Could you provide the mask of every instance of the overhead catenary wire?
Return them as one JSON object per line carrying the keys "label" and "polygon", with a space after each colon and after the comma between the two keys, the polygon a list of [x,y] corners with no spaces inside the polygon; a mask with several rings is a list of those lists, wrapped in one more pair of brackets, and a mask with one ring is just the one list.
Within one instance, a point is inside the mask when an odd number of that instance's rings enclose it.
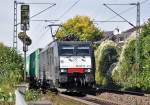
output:
{"label": "overhead catenary wire", "polygon": [[[133,8],[137,7],[137,3],[130,3],[126,4],[102,4],[105,6],[109,9],[116,14],[116,15],[104,21],[105,22],[106,22],[114,18],[118,16],[120,17],[132,26],[135,27],[132,23],[128,21],[123,17],[120,15],[122,14],[126,12],[127,12]],[[109,7],[106,5],[134,5],[134,7],[131,7],[127,9],[126,10],[119,13],[117,13]],[[138,3],[143,4],[149,1],[150,0],[145,0],[141,2]],[[119,22],[121,21],[117,21],[115,22]],[[102,20],[102,22],[103,22],[103,21]],[[114,21],[112,21],[112,22],[113,22]],[[110,22],[111,22],[111,21],[110,21]]]}
{"label": "overhead catenary wire", "polygon": [[[119,15],[116,15],[115,15],[105,20],[99,21],[94,19],[93,21],[96,22],[116,22],[111,20],[115,18]],[[117,14],[121,14],[120,15],[123,14],[124,14],[129,11],[136,7],[136,6],[132,7],[131,7]],[[117,21],[120,22],[125,22],[123,21]]]}
{"label": "overhead catenary wire", "polygon": [[30,4],[34,5],[35,4],[46,4],[44,5],[49,4],[54,4],[52,3],[36,3],[31,2],[27,3],[24,4]]}
{"label": "overhead catenary wire", "polygon": [[[137,6],[132,6],[134,7],[131,7],[117,14],[121,14],[120,15],[130,11],[131,10]],[[117,17],[119,15],[114,15],[116,16],[113,16],[107,19],[106,21],[110,20]]]}
{"label": "overhead catenary wire", "polygon": [[[123,14],[131,10],[136,7],[136,5],[134,6],[129,8],[124,11],[123,11],[118,14]],[[149,1],[150,0],[143,0],[145,1],[141,1],[140,4],[143,4]],[[108,19],[109,20],[118,16],[119,15],[116,15]],[[132,4],[134,3],[129,3]],[[116,5],[116,4],[115,3],[115,5]],[[128,3],[128,5],[129,5],[129,4]]]}
{"label": "overhead catenary wire", "polygon": [[[125,21],[114,21],[112,19],[116,18],[118,15],[115,15],[105,20],[99,21],[99,20],[95,20],[94,18],[93,22],[100,22],[100,23],[105,23],[105,22],[125,22]],[[125,14],[127,12],[131,11],[133,8],[137,7],[135,6],[125,9],[125,10],[118,13],[120,16],[121,14]],[[97,17],[95,16],[95,17]],[[112,20],[112,21],[111,21]]]}
{"label": "overhead catenary wire", "polygon": [[[59,16],[56,20],[59,20],[69,12],[74,6],[78,4],[80,0],[79,0],[75,2],[74,2],[67,10],[63,12],[63,14]],[[49,26],[51,31],[52,37],[54,37],[52,30],[53,28],[51,27],[56,26],[63,26],[61,24],[59,25],[54,23],[49,25],[47,26]],[[57,34],[58,29],[56,32]],[[59,30],[59,27],[58,28]]]}
{"label": "overhead catenary wire", "polygon": [[[58,21],[56,20],[31,20],[31,18],[33,18],[39,15],[48,10],[52,7],[56,5],[56,3],[20,3],[23,4],[51,4],[51,5],[37,13],[30,17],[30,21],[46,21],[44,22],[53,21]],[[35,46],[36,44],[38,41],[38,40],[42,38],[42,36],[44,36],[48,31],[48,30],[42,34],[39,38],[37,41],[36,39]],[[16,26],[20,24],[21,23],[17,23]],[[34,46],[34,45],[33,44],[33,46]]]}
{"label": "overhead catenary wire", "polygon": [[65,15],[70,11],[71,11],[72,8],[79,3],[80,0],[76,1],[74,4],[73,2],[73,6],[72,4],[64,13],[63,11],[63,14],[58,17],[58,20],[60,20],[60,18],[61,18]]}
{"label": "overhead catenary wire", "polygon": [[119,14],[112,9],[108,6],[106,5],[108,4],[103,4],[103,5],[116,14],[121,18],[124,20],[128,23],[135,28],[135,26],[130,22]]}
{"label": "overhead catenary wire", "polygon": [[[116,15],[106,20],[102,21],[94,21],[97,22],[109,22],[107,21],[112,22],[125,22],[123,21],[108,21],[118,16],[120,17],[127,22],[132,26],[135,27],[135,26],[123,17],[120,15],[127,12],[133,8],[137,7],[136,6],[132,7],[129,8],[124,11],[123,11],[119,13],[117,13],[109,7],[106,5],[108,4],[106,4],[102,4],[105,6],[116,14]],[[113,4],[112,5],[116,5],[117,4]],[[108,5],[110,5],[112,4],[109,4]],[[122,3],[121,5],[123,5]],[[126,3],[125,5],[127,5]],[[119,4],[118,3],[118,5],[119,5]],[[129,5],[129,4],[128,3],[128,5]],[[132,3],[132,5],[133,5],[133,4]]]}
{"label": "overhead catenary wire", "polygon": [[[105,20],[102,20],[102,21],[96,21],[96,20],[93,20],[94,22],[101,22],[101,23],[105,23],[105,22],[115,22],[115,21],[109,21],[117,17],[118,15],[115,15]],[[122,12],[118,13],[119,15],[124,14],[132,10],[133,9],[137,6],[135,5],[133,7],[127,8],[126,10],[123,11]],[[140,4],[143,4],[149,1],[149,0],[144,0],[140,2]],[[117,4],[110,4],[110,5],[117,5]],[[127,4],[122,4],[122,5],[127,5]],[[121,22],[121,21],[118,21],[118,22]],[[132,4],[131,2],[130,4]],[[119,6],[120,4],[118,4]],[[128,4],[129,5],[129,4]],[[96,16],[95,16],[96,17]],[[117,21],[116,22],[117,22]],[[124,21],[123,22],[124,22]]]}
{"label": "overhead catenary wire", "polygon": [[44,19],[43,20],[41,19],[37,20],[39,19],[35,20],[29,20],[32,21],[40,21],[43,22],[41,21],[47,22],[51,22],[58,21],[60,20],[56,20]]}
{"label": "overhead catenary wire", "polygon": [[149,1],[150,0],[143,0],[143,1],[139,3],[142,4],[143,4]]}
{"label": "overhead catenary wire", "polygon": [[57,4],[53,3],[52,5],[41,11],[37,13],[30,17],[30,19],[37,16],[38,15],[46,11]]}
{"label": "overhead catenary wire", "polygon": [[[30,17],[30,19],[35,17],[48,10],[52,7],[56,5],[56,3],[27,3],[21,2],[17,2],[17,4],[50,4],[52,5],[43,10],[37,13]],[[21,24],[20,22],[15,25],[16,26],[17,26]]]}
{"label": "overhead catenary wire", "polygon": [[125,21],[120,21],[122,20],[118,21],[120,20],[116,21],[111,21],[107,20],[109,21],[105,20],[107,21],[92,21],[97,23],[100,22],[127,22]]}
{"label": "overhead catenary wire", "polygon": [[[112,4],[114,3],[111,4],[107,3],[107,5],[136,5],[138,3],[127,3],[121,4],[122,3],[115,4],[117,3]],[[145,3],[150,0],[144,0],[140,2],[139,0],[140,5],[141,4]]]}
{"label": "overhead catenary wire", "polygon": [[44,37],[42,36],[45,36],[49,30],[48,28],[47,30],[42,33],[34,43],[35,44],[32,44],[31,48],[34,48],[36,44],[37,47],[37,43],[40,44],[38,43],[39,41],[40,40]]}
{"label": "overhead catenary wire", "polygon": [[[63,17],[70,11],[71,11],[71,9],[81,0],[76,1],[75,3],[72,3],[74,4],[70,6],[72,7],[70,7],[64,12],[62,12],[64,13],[57,18],[59,19]],[[133,8],[137,7],[135,6],[130,8],[129,8],[124,11],[123,11],[118,14],[123,14],[127,12]],[[106,21],[114,18],[118,16],[116,15],[112,17],[106,20]],[[144,3],[148,1],[149,0],[144,0],[144,1],[140,3]],[[42,35],[37,39],[40,40]],[[48,31],[47,29],[47,31],[46,34]],[[37,41],[36,40],[36,42],[37,42]]]}

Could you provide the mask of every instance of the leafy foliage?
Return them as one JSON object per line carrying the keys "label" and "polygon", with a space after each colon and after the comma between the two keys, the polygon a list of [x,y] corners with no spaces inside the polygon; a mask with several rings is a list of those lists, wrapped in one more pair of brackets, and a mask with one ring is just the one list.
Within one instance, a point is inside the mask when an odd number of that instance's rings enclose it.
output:
{"label": "leafy foliage", "polygon": [[146,22],[142,29],[141,36],[141,62],[142,66],[141,75],[139,75],[139,77],[141,81],[141,85],[142,89],[146,90],[146,91],[150,92],[150,19],[148,19],[147,24]]}
{"label": "leafy foliage", "polygon": [[[137,65],[133,65],[135,64],[135,34],[131,36],[128,40],[123,47],[119,60],[119,61],[116,67],[114,68],[113,73],[113,78],[116,83],[120,85],[120,84],[124,86],[123,87],[129,86],[129,84],[131,85],[136,84],[134,83],[131,84],[131,79],[133,75],[134,72],[136,74],[137,73],[134,68]],[[132,82],[134,82],[133,80]]]}
{"label": "leafy foliage", "polygon": [[122,86],[123,88],[128,90],[128,89],[136,91],[143,91],[150,92],[150,20],[148,20],[148,21],[142,28],[142,30],[140,36],[140,64],[141,66],[139,71],[137,68],[137,66],[135,62],[135,34],[130,38],[124,46],[123,50],[120,57],[119,62],[115,69],[113,71],[113,79],[117,84]]}
{"label": "leafy foliage", "polygon": [[63,24],[63,28],[62,26],[59,31],[56,33],[56,37],[58,40],[62,40],[62,39],[67,37],[68,40],[68,36],[71,37],[70,41],[71,40],[73,40],[72,38],[74,38],[75,36],[75,39],[78,39],[82,41],[96,41],[101,39],[102,37],[103,32],[94,26],[93,22],[89,20],[91,19],[90,18],[86,16],[77,16],[73,18],[68,20],[67,22]]}
{"label": "leafy foliage", "polygon": [[141,52],[141,56],[142,62],[143,70],[150,70],[150,18],[147,23],[146,22],[142,29],[141,36],[141,47],[142,51]]}
{"label": "leafy foliage", "polygon": [[25,95],[25,100],[28,101],[36,101],[41,95],[40,91],[34,90],[28,90],[27,92],[26,90],[24,97]]}
{"label": "leafy foliage", "polygon": [[[109,70],[108,70],[113,63],[116,62],[117,58],[117,57],[119,54],[119,48],[117,47],[117,43],[116,45],[113,41],[107,40],[103,42],[102,42],[100,46],[97,49],[95,54],[96,62],[96,80],[98,84],[103,85],[105,86],[109,84],[109,82],[111,79],[111,75],[108,74]],[[109,58],[108,57],[112,58],[111,61],[113,62],[108,62]],[[116,53],[113,53],[114,52]]]}
{"label": "leafy foliage", "polygon": [[11,48],[4,46],[1,42],[0,44],[0,90],[5,94],[3,95],[7,94],[11,93],[9,92],[13,93],[13,91],[15,84],[20,83],[18,82],[22,79],[22,75],[23,69],[22,71],[23,62],[22,62],[23,60],[21,56],[22,55],[19,55],[16,51]]}

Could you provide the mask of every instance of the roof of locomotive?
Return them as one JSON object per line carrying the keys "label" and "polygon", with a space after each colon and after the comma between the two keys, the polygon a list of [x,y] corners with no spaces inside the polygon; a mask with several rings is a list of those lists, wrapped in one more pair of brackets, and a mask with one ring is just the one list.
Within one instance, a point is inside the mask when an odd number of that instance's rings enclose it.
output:
{"label": "roof of locomotive", "polygon": [[93,42],[89,41],[56,41],[61,44],[61,43],[64,44],[91,44]]}
{"label": "roof of locomotive", "polygon": [[59,44],[57,45],[62,44],[63,46],[63,44],[67,45],[65,44],[70,45],[84,44],[90,44],[91,46],[92,42],[90,41],[61,41],[55,40],[53,41],[46,46],[41,52],[41,53],[48,49],[50,46],[54,46],[55,44]]}

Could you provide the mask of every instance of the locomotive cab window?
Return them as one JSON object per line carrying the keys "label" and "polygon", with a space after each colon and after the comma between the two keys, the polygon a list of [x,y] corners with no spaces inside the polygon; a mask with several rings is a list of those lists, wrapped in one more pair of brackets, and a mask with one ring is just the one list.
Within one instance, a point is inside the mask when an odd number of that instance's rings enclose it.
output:
{"label": "locomotive cab window", "polygon": [[61,46],[60,49],[60,55],[73,55],[74,53],[74,47],[72,46]]}
{"label": "locomotive cab window", "polygon": [[79,46],[78,48],[77,46],[76,53],[78,55],[90,55],[90,48],[89,47]]}

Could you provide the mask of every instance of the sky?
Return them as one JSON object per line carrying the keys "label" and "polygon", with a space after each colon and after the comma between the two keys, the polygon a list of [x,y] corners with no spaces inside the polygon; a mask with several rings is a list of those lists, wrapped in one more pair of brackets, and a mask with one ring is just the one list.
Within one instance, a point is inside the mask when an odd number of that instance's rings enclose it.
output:
{"label": "sky", "polygon": [[[148,18],[150,18],[150,0],[19,0],[16,2],[20,2],[29,3],[30,9],[30,16],[32,16],[37,13],[51,5],[49,4],[30,4],[31,3],[56,3],[56,5],[52,7],[48,10],[35,17],[34,17],[30,20],[48,20],[46,19],[53,20],[60,20],[54,23],[62,24],[67,20],[77,15],[85,16],[89,16],[91,20],[100,21],[106,21],[104,20],[113,21],[123,20],[103,5],[103,3],[109,3],[109,4],[113,3],[117,4],[119,3],[124,4],[141,2],[141,24],[142,24],[147,21]],[[13,45],[13,35],[14,15],[14,1],[12,0],[2,0],[0,4],[0,42],[1,42],[8,46],[12,47]],[[30,24],[30,28],[27,32],[27,35],[32,39],[32,43],[30,47],[29,45],[28,51],[27,55],[38,48],[42,48],[52,41],[51,32],[49,27],[47,26],[53,22],[49,22],[39,21],[41,22],[35,21],[31,21]],[[121,13],[121,15],[133,24],[136,25],[136,6],[126,5],[109,5],[112,9],[118,13]],[[122,31],[124,31],[130,28],[132,28],[129,24],[124,22],[120,23],[104,22],[99,22],[94,24],[100,29],[104,31],[112,31],[116,28],[118,28]],[[20,40],[18,38],[18,51],[22,53],[22,44]],[[18,18],[18,24],[20,21],[20,4],[18,4],[18,10],[17,14]],[[18,25],[18,33],[21,32],[20,27],[20,25]],[[55,27],[53,31],[54,32],[57,27]],[[73,7],[71,6],[74,5]]]}

